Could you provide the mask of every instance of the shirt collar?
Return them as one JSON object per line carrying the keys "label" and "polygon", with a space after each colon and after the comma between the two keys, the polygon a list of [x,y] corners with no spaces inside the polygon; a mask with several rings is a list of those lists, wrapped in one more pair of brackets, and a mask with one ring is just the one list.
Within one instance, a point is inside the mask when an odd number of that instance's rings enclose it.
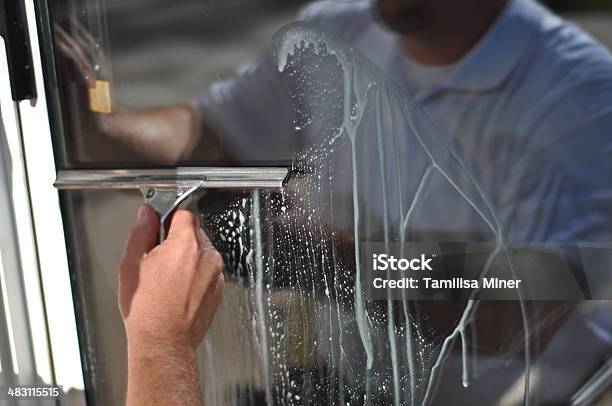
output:
{"label": "shirt collar", "polygon": [[510,0],[504,10],[487,33],[480,41],[457,65],[456,69],[446,82],[431,90],[453,89],[465,91],[486,91],[497,87],[503,82],[518,63],[524,51],[528,47],[530,37],[534,31],[536,25],[534,21],[541,16],[542,9],[530,0]]}

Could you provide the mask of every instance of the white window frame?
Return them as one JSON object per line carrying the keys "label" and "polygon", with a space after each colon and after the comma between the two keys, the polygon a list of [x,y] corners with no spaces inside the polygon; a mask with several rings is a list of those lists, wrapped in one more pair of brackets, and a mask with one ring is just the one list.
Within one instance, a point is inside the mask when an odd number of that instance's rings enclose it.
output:
{"label": "white window frame", "polygon": [[32,55],[37,99],[15,102],[11,100],[4,41],[0,41],[0,105],[11,160],[10,187],[7,197],[13,216],[14,228],[2,246],[1,283],[4,288],[4,306],[10,326],[12,360],[19,372],[21,384],[52,384],[61,386],[65,392],[71,391],[70,404],[85,405],[84,382],[68,263],[68,258],[58,192],[53,185],[56,173],[42,67],[42,56],[39,42],[34,0],[24,0]]}

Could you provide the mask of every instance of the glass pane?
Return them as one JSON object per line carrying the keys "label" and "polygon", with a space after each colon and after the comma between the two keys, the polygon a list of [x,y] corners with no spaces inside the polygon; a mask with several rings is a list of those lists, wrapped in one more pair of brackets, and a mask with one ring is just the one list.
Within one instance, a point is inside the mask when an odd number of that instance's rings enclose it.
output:
{"label": "glass pane", "polygon": [[[432,67],[411,59],[398,36],[382,26],[400,29],[382,15],[388,2],[321,1],[299,10],[300,2],[281,1],[167,2],[150,0],[135,2],[53,3],[58,71],[61,81],[63,130],[55,133],[62,168],[192,165],[291,165],[292,178],[284,190],[205,190],[190,204],[225,261],[226,296],[201,350],[200,367],[206,405],[312,404],[566,404],[612,353],[611,236],[612,231],[610,151],[610,58],[607,51],[529,0],[509,1],[474,48],[457,61]],[[125,340],[116,303],[115,267],[132,217],[142,197],[136,192],[76,191],[63,193],[88,386],[91,404],[120,404],[124,393]],[[375,288],[374,277],[390,279],[394,275],[372,268],[372,254],[396,254],[410,260],[411,272],[424,284],[430,262],[433,277],[449,281],[448,287]],[[591,55],[587,67],[579,64],[581,52],[564,54],[571,62],[554,59],[564,50],[535,44],[528,35],[552,38]],[[93,66],[87,96],[76,76],[86,62]],[[490,290],[483,285],[494,279],[506,283],[521,281],[520,288]],[[557,23],[571,34],[558,37],[533,19]],[[112,103],[107,103],[106,83],[110,83]],[[95,55],[74,54],[80,47]]]}
{"label": "glass pane", "polygon": [[[285,142],[278,141],[274,150],[245,154],[234,144],[242,142],[232,133],[242,131],[247,141],[261,142],[266,133],[275,132],[283,135],[292,133],[288,112],[276,111],[276,122],[271,126],[265,117],[245,117],[244,124],[236,119],[234,128],[227,128],[227,122],[222,110],[210,111],[204,105],[225,98],[222,82],[232,79],[237,72],[252,69],[255,63],[266,59],[270,39],[276,28],[292,20],[306,0],[202,1],[147,1],[131,2],[90,0],[82,1],[57,1],[50,1],[53,18],[54,51],[58,85],[57,92],[58,113],[55,136],[63,167],[134,167],[185,164],[285,164],[291,161],[293,150],[290,137],[284,137]],[[265,100],[277,106],[289,106],[289,99],[277,86],[267,94],[254,94],[242,103],[259,103]],[[274,86],[279,77],[260,78],[258,72],[252,72],[253,80],[269,80]],[[148,140],[158,138],[158,147],[150,148]],[[211,93],[207,90],[214,84],[216,90]]]}

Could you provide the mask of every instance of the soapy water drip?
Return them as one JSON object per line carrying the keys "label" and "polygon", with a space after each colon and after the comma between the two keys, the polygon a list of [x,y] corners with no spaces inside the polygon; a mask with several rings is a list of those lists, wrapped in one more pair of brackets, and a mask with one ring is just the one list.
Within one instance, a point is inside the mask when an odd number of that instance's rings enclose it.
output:
{"label": "soapy water drip", "polygon": [[[391,292],[387,291],[387,319],[388,321],[387,330],[391,353],[393,383],[399,382],[399,367],[397,357],[394,355],[397,354],[397,348],[396,335],[394,331],[395,319],[393,309]],[[382,193],[383,207],[387,207],[387,198],[385,169],[383,163],[385,160],[384,152],[381,144],[382,140],[378,138],[378,147],[380,170],[380,179],[382,187]],[[386,210],[383,213],[383,221],[385,246],[385,250],[389,252],[389,245],[390,235],[388,214]],[[400,405],[400,390],[399,385],[393,384],[393,400],[394,406]],[[378,111],[376,126],[378,133],[382,133],[383,129],[382,116],[382,112]],[[382,110],[383,107],[382,98],[379,91],[377,94],[377,109]],[[391,277],[389,269],[386,274],[387,278]],[[414,393],[415,389],[411,386],[411,392]],[[408,370],[413,371],[412,366]],[[411,382],[415,381],[411,376]],[[408,360],[412,361],[411,356]]]}
{"label": "soapy water drip", "polygon": [[[401,106],[406,121],[413,130],[415,136],[431,162],[423,176],[407,213],[401,213],[400,239],[402,243],[414,208],[419,201],[422,191],[434,169],[446,179],[449,183],[478,214],[494,234],[496,247],[490,256],[480,278],[485,276],[497,254],[502,250],[512,270],[509,253],[504,246],[503,235],[500,223],[481,189],[444,138],[440,137],[431,122],[418,106],[404,95],[400,95],[384,78],[383,74],[364,57],[333,35],[318,28],[301,23],[294,23],[280,30],[273,41],[278,70],[283,72],[290,63],[290,58],[311,46],[315,54],[325,53],[336,56],[344,75],[344,111],[341,125],[333,142],[338,137],[346,136],[350,139],[353,177],[354,232],[356,273],[355,294],[355,314],[363,346],[366,353],[368,375],[373,365],[372,343],[368,323],[368,315],[360,288],[359,215],[358,164],[356,154],[357,133],[366,107],[369,92],[376,87],[378,109],[382,106],[381,93],[392,103]],[[423,403],[426,404],[436,383],[438,369],[450,350],[450,345],[459,334],[462,342],[462,382],[465,387],[469,386],[468,353],[466,327],[472,319],[478,303],[473,293],[455,330],[446,339],[430,374]],[[529,373],[530,369],[529,336],[526,310],[519,290],[519,297],[525,337],[525,404],[529,404]],[[414,387],[415,379],[414,366],[410,366],[411,404],[416,396]],[[394,405],[399,402],[396,364],[394,360]],[[384,215],[385,243],[389,242],[387,216]],[[366,377],[366,404],[370,399],[368,385],[369,381]],[[390,337],[391,347],[395,348],[393,337]],[[383,134],[378,130],[379,143]],[[413,345],[407,345],[410,352]],[[460,181],[460,176],[468,181]],[[408,353],[408,360],[413,356]]]}
{"label": "soapy water drip", "polygon": [[[225,346],[231,354],[238,350],[225,342],[232,339],[244,349],[236,367],[222,367],[223,372],[205,379],[209,404],[258,404],[253,393],[240,391],[252,382],[266,404],[295,405],[307,400],[313,404],[427,404],[433,397],[439,382],[439,373],[457,338],[461,338],[462,382],[468,386],[472,373],[468,343],[475,335],[465,333],[472,324],[479,303],[474,294],[462,313],[458,324],[448,337],[438,337],[429,324],[428,314],[419,315],[417,305],[406,298],[397,304],[389,298],[378,308],[364,298],[358,278],[361,235],[371,235],[372,222],[365,216],[371,208],[372,192],[359,180],[365,170],[378,170],[380,202],[385,209],[376,223],[382,228],[381,235],[385,243],[405,243],[413,222],[418,217],[432,180],[439,175],[448,182],[491,230],[496,246],[482,272],[483,277],[496,256],[510,254],[504,250],[501,227],[483,194],[452,149],[415,104],[395,89],[367,59],[330,34],[304,24],[293,24],[279,31],[273,40],[278,68],[308,91],[321,87],[325,90],[304,95],[292,93],[298,118],[294,123],[299,135],[311,141],[295,153],[294,166],[296,176],[282,193],[264,190],[239,194],[223,211],[212,216],[209,209],[202,209],[211,239],[225,255],[229,283],[247,287],[240,302],[235,295],[226,296],[219,313],[225,313],[224,321],[236,319],[236,329],[210,328],[216,356],[205,361],[207,376],[215,370],[210,363],[226,361],[228,354],[217,354]],[[402,124],[412,128],[416,146],[427,163],[416,173],[403,170]],[[308,77],[321,69],[316,58],[306,58],[310,53],[334,60],[340,73],[315,82]],[[526,402],[528,398],[529,354],[526,315],[522,307],[526,338]],[[372,165],[362,159],[363,141],[372,139],[370,154]],[[409,175],[416,187],[412,191],[406,186]],[[374,128],[363,129],[368,123],[373,114]],[[329,99],[339,109],[327,109]],[[251,371],[250,381],[245,380],[244,370]],[[336,93],[330,84],[341,85]],[[347,175],[339,179],[338,168]],[[350,159],[342,161],[344,151]],[[315,398],[325,392],[325,399]]]}
{"label": "soapy water drip", "polygon": [[269,355],[266,327],[266,315],[263,302],[263,288],[264,280],[263,276],[264,270],[262,249],[263,245],[261,227],[262,223],[260,217],[261,209],[260,190],[255,190],[252,197],[253,223],[254,240],[253,243],[255,250],[254,255],[249,262],[251,263],[255,271],[256,276],[255,281],[255,297],[257,321],[257,331],[256,335],[260,346],[262,379],[264,384],[266,401],[269,405],[272,403],[272,397],[271,384],[269,374]]}

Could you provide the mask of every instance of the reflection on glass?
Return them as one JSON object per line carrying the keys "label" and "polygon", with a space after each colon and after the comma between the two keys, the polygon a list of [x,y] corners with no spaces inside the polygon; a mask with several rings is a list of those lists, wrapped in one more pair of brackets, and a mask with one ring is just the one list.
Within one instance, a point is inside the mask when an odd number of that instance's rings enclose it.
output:
{"label": "reflection on glass", "polygon": [[[293,177],[284,191],[208,190],[199,195],[190,208],[198,211],[204,228],[225,258],[227,281],[224,302],[201,350],[201,369],[205,403],[210,405],[317,404],[541,404],[566,402],[611,352],[609,333],[594,334],[587,326],[609,322],[609,301],[578,302],[560,296],[557,301],[525,300],[520,290],[511,301],[481,301],[477,290],[468,300],[427,301],[370,299],[362,289],[362,243],[398,244],[407,249],[415,242],[482,242],[492,247],[479,260],[474,272],[483,277],[500,261],[518,279],[538,271],[549,281],[560,277],[559,252],[542,250],[536,243],[608,243],[610,234],[610,212],[602,203],[609,195],[609,162],[591,166],[586,162],[606,145],[597,134],[588,144],[566,139],[542,145],[528,139],[474,139],[460,131],[448,134],[419,108],[410,90],[389,79],[397,63],[384,71],[342,38],[310,20],[318,5],[300,13],[301,22],[282,27],[273,37],[272,48],[257,64],[244,67],[235,79],[216,83],[205,97],[191,84],[167,95],[162,82],[130,92],[131,82],[110,92],[120,99],[105,110],[103,76],[90,72],[94,57],[78,55],[89,34],[75,22],[56,29],[59,60],[70,66],[61,69],[64,95],[66,166],[159,166],[181,164],[291,164]],[[113,268],[122,244],[113,236],[123,235],[138,202],[138,195],[70,192],[64,199],[69,219],[76,290],[80,304],[81,342],[88,367],[88,395],[94,404],[119,404],[123,395],[123,339],[116,304]],[[210,38],[201,57],[183,40],[164,49],[174,62],[212,66],[222,79],[231,76],[213,56],[217,52],[244,54],[242,34],[207,19],[207,11],[216,15],[245,3],[234,1],[221,5],[181,3],[187,10],[202,13]],[[610,247],[604,246],[596,260],[561,250],[585,297],[606,298],[610,293]],[[113,45],[113,37],[125,40],[128,28],[116,26],[110,36],[115,78],[145,65],[127,55],[150,36],[154,45],[164,44],[168,30],[133,37],[137,46]],[[293,5],[272,5],[249,29],[254,49],[261,47],[294,11]],[[564,162],[568,150],[580,152],[575,168],[548,162]],[[579,357],[567,351],[577,339],[587,347]],[[165,108],[145,108],[192,99],[191,103]],[[111,2],[107,15],[121,15],[121,8]],[[573,221],[588,212],[595,223]],[[224,55],[232,67],[244,62]],[[179,37],[184,31],[173,26],[170,31]],[[84,78],[90,97],[82,95]],[[584,176],[587,167],[598,176]],[[156,60],[149,52],[141,60]]]}
{"label": "reflection on glass", "polygon": [[[466,167],[406,94],[401,94],[374,66],[336,37],[311,25],[293,25],[282,30],[275,38],[276,65],[290,77],[295,111],[294,121],[301,139],[293,169],[298,175],[283,194],[259,192],[238,198],[220,215],[202,199],[199,206],[208,232],[226,255],[226,264],[234,273],[234,283],[250,287],[244,294],[230,295],[223,307],[232,316],[217,321],[205,346],[203,357],[207,401],[216,404],[258,404],[263,398],[267,404],[301,404],[305,398],[318,404],[417,404],[461,397],[486,399],[487,403],[502,401],[503,388],[519,385],[526,400],[534,357],[541,355],[532,348],[546,346],[572,311],[572,303],[524,302],[519,294],[513,302],[450,302],[366,301],[359,280],[359,244],[368,241],[400,242],[429,241],[491,241],[494,247],[480,272],[486,274],[493,258],[526,267],[515,272],[529,272],[529,265],[505,245],[511,234],[506,232],[494,209]],[[498,374],[494,389],[479,381],[480,355],[512,361],[513,366]],[[453,213],[435,212],[427,201],[452,200]],[[254,388],[244,383],[244,371],[256,370]],[[494,313],[505,314],[505,321],[496,320],[496,334],[488,331]],[[445,364],[457,367],[455,379],[442,373]],[[227,346],[227,337],[242,337],[240,346]],[[218,372],[225,359],[238,367]],[[461,223],[445,228],[457,214],[462,212]],[[246,344],[248,355],[233,352]]]}
{"label": "reflection on glass", "polygon": [[[79,168],[165,166],[178,164],[209,164],[253,165],[287,163],[291,157],[266,154],[262,156],[236,157],[216,121],[191,106],[214,82],[234,76],[237,72],[260,58],[275,28],[291,20],[302,0],[285,1],[263,0],[254,2],[230,1],[220,4],[213,1],[183,1],[178,7],[162,1],[146,1],[127,4],[119,1],[91,1],[84,2],[53,1],[55,58],[59,86],[57,95],[62,116],[55,125],[63,132],[63,137],[56,137],[64,167]],[[276,126],[286,132],[290,131],[289,123],[278,122]],[[276,95],[278,104],[288,103],[284,95]],[[251,133],[264,128],[252,128]]]}

